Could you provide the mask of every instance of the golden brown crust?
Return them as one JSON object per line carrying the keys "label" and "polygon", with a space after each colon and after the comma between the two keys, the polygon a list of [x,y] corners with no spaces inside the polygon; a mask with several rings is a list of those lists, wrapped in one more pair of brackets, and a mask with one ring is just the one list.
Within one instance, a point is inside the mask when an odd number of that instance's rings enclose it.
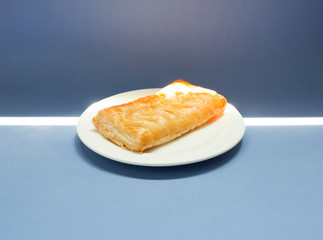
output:
{"label": "golden brown crust", "polygon": [[92,121],[94,125],[103,136],[117,145],[136,152],[142,152],[146,149],[155,146],[168,142],[197,127],[214,117],[220,117],[223,113],[226,103],[226,99],[221,95],[210,90],[202,91],[204,89],[190,84],[182,80],[178,80],[168,86],[174,85],[178,86],[182,85],[184,91],[177,91],[170,95],[163,92],[163,88],[160,92],[136,100],[128,103],[103,109],[99,111]]}

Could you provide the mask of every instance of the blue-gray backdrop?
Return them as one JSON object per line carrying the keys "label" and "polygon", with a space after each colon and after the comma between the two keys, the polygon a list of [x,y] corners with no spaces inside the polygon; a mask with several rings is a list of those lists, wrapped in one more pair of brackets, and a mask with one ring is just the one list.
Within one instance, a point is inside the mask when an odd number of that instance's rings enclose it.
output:
{"label": "blue-gray backdrop", "polygon": [[114,94],[135,89],[161,87],[179,78],[183,79],[195,84],[214,89],[226,96],[228,100],[236,106],[244,116],[323,116],[323,0],[163,0],[67,0],[45,1],[37,0],[21,1],[0,0],[0,116],[78,116],[91,103]]}

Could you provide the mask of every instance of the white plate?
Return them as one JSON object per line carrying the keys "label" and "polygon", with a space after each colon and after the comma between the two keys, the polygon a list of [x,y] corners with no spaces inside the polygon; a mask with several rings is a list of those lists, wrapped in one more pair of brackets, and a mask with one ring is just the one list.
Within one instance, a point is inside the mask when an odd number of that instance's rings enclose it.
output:
{"label": "white plate", "polygon": [[245,130],[245,125],[242,117],[235,107],[228,103],[224,115],[216,121],[210,122],[166,144],[146,150],[144,153],[137,153],[126,150],[115,145],[101,136],[91,122],[96,113],[103,108],[131,101],[154,93],[161,89],[144,89],[127,92],[112,96],[95,103],[86,109],[80,117],[77,126],[77,132],[82,142],[89,148],[95,152],[103,156],[113,160],[133,165],[152,166],[171,166],[188,164],[205,160],[215,157],[231,149],[240,141],[244,134]]}

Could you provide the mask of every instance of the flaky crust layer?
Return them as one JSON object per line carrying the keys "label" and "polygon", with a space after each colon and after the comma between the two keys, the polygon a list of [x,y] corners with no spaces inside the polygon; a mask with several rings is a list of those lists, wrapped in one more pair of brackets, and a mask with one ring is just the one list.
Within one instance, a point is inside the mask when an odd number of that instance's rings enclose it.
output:
{"label": "flaky crust layer", "polygon": [[[158,93],[147,96],[128,103],[103,109],[98,112],[96,116],[92,119],[93,124],[104,137],[119,146],[137,152],[142,152],[146,149],[168,142],[201,125],[212,118],[220,117],[223,114],[227,100],[223,96],[213,91],[208,90],[204,92],[202,88],[190,84],[182,80],[178,80],[168,86],[180,84],[183,90],[177,90],[169,95],[162,90]],[[194,89],[199,90],[194,92]]]}

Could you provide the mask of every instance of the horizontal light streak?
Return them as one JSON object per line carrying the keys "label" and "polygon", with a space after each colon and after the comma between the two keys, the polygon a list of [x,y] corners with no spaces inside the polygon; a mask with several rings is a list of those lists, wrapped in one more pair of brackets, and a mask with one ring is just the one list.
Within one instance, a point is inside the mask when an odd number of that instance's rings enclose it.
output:
{"label": "horizontal light streak", "polygon": [[277,117],[273,118],[270,117],[266,118],[244,118],[244,119],[246,126],[323,126],[323,117]]}
{"label": "horizontal light streak", "polygon": [[[79,118],[77,117],[0,117],[0,126],[76,126]],[[244,119],[246,126],[323,126],[323,117],[273,117],[263,118],[259,117],[251,118],[246,117]]]}
{"label": "horizontal light streak", "polygon": [[77,122],[79,118],[77,117],[0,117],[0,126],[76,126]]}

